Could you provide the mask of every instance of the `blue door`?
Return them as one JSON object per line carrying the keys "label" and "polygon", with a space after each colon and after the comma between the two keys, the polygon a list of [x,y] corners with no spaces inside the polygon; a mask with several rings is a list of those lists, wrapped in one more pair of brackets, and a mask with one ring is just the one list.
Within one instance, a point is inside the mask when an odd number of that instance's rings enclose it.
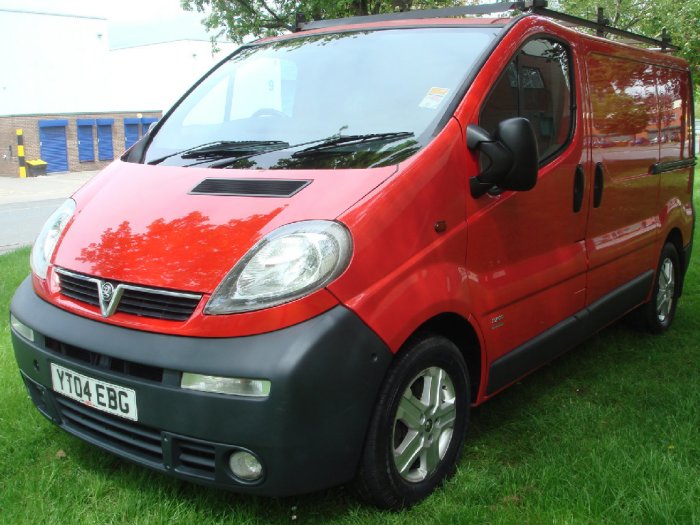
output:
{"label": "blue door", "polygon": [[124,118],[125,147],[125,149],[129,149],[132,145],[138,141],[139,137],[139,129],[140,119],[136,118]]}
{"label": "blue door", "polygon": [[64,172],[68,171],[68,162],[66,132],[67,120],[39,120],[40,152],[42,160],[47,161],[47,173],[56,172]]}
{"label": "blue door", "polygon": [[78,157],[80,162],[87,162],[95,160],[94,141],[94,135],[93,128],[95,124],[95,119],[77,119],[77,126],[78,150]]}
{"label": "blue door", "polygon": [[112,131],[113,119],[97,119],[98,155],[98,160],[113,160],[114,156],[113,149]]}

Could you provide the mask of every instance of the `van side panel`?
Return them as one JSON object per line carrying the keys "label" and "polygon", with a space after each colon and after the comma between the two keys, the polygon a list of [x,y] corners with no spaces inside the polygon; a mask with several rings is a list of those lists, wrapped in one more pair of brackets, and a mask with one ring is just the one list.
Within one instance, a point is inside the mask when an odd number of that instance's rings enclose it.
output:
{"label": "van side panel", "polygon": [[660,180],[659,203],[658,203],[662,233],[658,243],[663,243],[671,230],[676,227],[680,230],[684,248],[691,242],[693,217],[692,203],[693,155],[692,146],[692,89],[688,71],[657,66],[660,116],[660,161],[656,168],[657,176]]}
{"label": "van side panel", "polygon": [[654,267],[658,258],[656,239],[659,231],[658,209],[657,205],[659,178],[651,173],[651,167],[658,161],[659,149],[658,140],[659,124],[658,101],[656,90],[656,69],[650,64],[620,56],[591,53],[586,58],[589,85],[592,164],[589,168],[588,179],[594,189],[591,198],[586,244],[590,267],[587,285],[587,304],[593,303],[612,290],[621,286]]}
{"label": "van side panel", "polygon": [[660,117],[660,163],[692,158],[694,153],[690,150],[690,118],[691,102],[690,93],[691,87],[688,73],[680,70],[656,66]]}

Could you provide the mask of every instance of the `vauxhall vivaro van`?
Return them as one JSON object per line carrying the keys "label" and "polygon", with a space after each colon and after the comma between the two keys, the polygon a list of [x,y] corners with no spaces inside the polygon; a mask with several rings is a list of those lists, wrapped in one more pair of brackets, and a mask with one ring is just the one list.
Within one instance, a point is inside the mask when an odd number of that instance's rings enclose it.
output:
{"label": "vauxhall vivaro van", "polygon": [[687,63],[670,55],[591,36],[560,24],[540,8],[509,18],[457,17],[471,8],[310,23],[296,33],[246,44],[208,73],[137,144],[64,203],[46,223],[31,253],[32,274],[17,290],[11,305],[12,340],[22,377],[38,410],[67,432],[130,461],[185,479],[242,492],[273,495],[307,492],[355,480],[362,494],[380,507],[397,508],[420,501],[454,471],[468,425],[469,410],[627,313],[649,332],[661,333],[671,325],[692,251],[693,95]]}

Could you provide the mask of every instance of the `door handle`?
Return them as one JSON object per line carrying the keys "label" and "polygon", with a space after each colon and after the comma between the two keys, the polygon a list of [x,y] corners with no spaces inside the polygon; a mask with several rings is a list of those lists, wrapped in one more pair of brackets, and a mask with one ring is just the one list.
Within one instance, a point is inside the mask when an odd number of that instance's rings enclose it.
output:
{"label": "door handle", "polygon": [[593,207],[597,208],[601,207],[604,185],[604,172],[603,165],[601,162],[597,162],[595,167],[594,184],[594,194]]}
{"label": "door handle", "polygon": [[574,177],[573,200],[573,212],[577,213],[581,210],[583,201],[585,184],[585,176],[583,167],[580,163],[576,168]]}

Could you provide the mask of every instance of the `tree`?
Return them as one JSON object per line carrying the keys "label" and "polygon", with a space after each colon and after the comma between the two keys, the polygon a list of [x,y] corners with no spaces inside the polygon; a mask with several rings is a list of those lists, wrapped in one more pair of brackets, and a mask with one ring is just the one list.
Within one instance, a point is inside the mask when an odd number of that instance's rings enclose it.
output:
{"label": "tree", "polygon": [[700,19],[700,2],[696,0],[558,0],[558,10],[593,20],[596,19],[597,7],[602,7],[607,18],[612,26],[649,36],[659,36],[665,27],[672,38],[672,43],[680,48],[678,55],[683,57],[691,64],[696,90],[700,89],[700,34],[698,23]]}
{"label": "tree", "polygon": [[245,38],[256,37],[273,36],[294,30],[297,13],[302,14],[309,20],[328,19],[359,15],[376,14],[414,9],[425,9],[437,7],[446,7],[468,3],[479,3],[474,0],[463,2],[456,0],[180,0],[184,10],[195,10],[208,13],[203,22],[209,31],[213,32],[215,38],[224,34],[234,42],[241,43]]}

